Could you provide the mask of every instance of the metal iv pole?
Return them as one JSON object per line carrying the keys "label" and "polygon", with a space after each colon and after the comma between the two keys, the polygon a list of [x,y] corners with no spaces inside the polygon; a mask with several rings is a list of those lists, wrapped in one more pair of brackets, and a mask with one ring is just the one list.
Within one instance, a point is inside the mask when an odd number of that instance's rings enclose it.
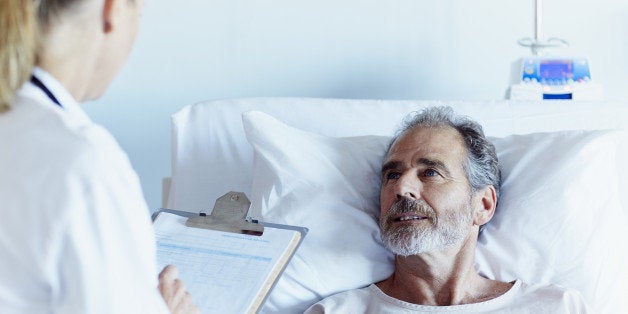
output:
{"label": "metal iv pole", "polygon": [[563,39],[555,37],[551,37],[546,40],[542,38],[542,0],[535,0],[535,34],[533,39],[528,37],[519,39],[518,41],[519,45],[530,48],[534,56],[538,56],[546,54],[546,48],[568,47],[569,45],[567,41]]}

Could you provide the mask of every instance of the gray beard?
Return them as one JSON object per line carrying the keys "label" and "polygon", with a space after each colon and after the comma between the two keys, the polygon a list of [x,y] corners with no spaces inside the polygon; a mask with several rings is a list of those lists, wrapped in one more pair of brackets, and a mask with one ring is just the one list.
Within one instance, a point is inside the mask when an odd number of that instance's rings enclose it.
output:
{"label": "gray beard", "polygon": [[[386,248],[396,255],[405,257],[430,252],[438,251],[460,242],[465,237],[472,220],[470,205],[461,210],[448,212],[442,217],[436,217],[435,211],[428,204],[423,201],[416,201],[404,198],[394,204],[390,211],[385,216],[380,218],[380,222],[381,238]],[[393,226],[392,216],[402,213],[409,213],[415,213],[429,217],[420,226],[415,224],[407,225]]]}

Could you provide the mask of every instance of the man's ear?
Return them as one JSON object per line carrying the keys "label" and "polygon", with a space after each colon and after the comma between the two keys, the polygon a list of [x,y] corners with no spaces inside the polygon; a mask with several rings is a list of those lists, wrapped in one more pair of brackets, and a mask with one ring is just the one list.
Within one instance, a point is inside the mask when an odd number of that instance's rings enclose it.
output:
{"label": "man's ear", "polygon": [[104,0],[103,11],[103,29],[104,33],[110,33],[113,29],[113,24],[114,6],[114,2],[117,0]]}
{"label": "man's ear", "polygon": [[475,193],[473,200],[475,206],[474,217],[474,224],[480,226],[490,221],[493,216],[495,212],[497,200],[495,188],[491,185],[490,185]]}

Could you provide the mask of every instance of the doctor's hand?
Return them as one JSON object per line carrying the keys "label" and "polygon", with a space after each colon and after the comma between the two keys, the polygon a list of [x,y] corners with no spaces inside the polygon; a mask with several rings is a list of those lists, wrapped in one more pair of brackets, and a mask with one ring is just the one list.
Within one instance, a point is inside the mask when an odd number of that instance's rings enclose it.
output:
{"label": "doctor's hand", "polygon": [[200,314],[200,310],[194,305],[191,296],[185,289],[184,283],[178,278],[178,270],[175,266],[169,265],[163,269],[159,275],[159,284],[158,289],[172,314],[187,313]]}

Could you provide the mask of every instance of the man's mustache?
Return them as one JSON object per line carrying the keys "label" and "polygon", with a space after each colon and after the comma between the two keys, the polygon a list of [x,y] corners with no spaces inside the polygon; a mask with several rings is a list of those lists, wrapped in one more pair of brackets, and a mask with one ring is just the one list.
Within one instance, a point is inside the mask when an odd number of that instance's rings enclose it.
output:
{"label": "man's mustache", "polygon": [[389,222],[394,216],[401,214],[411,213],[419,216],[423,216],[432,219],[436,217],[435,211],[428,205],[425,201],[421,200],[416,201],[406,197],[403,197],[393,204],[390,210],[386,213],[385,221]]}

